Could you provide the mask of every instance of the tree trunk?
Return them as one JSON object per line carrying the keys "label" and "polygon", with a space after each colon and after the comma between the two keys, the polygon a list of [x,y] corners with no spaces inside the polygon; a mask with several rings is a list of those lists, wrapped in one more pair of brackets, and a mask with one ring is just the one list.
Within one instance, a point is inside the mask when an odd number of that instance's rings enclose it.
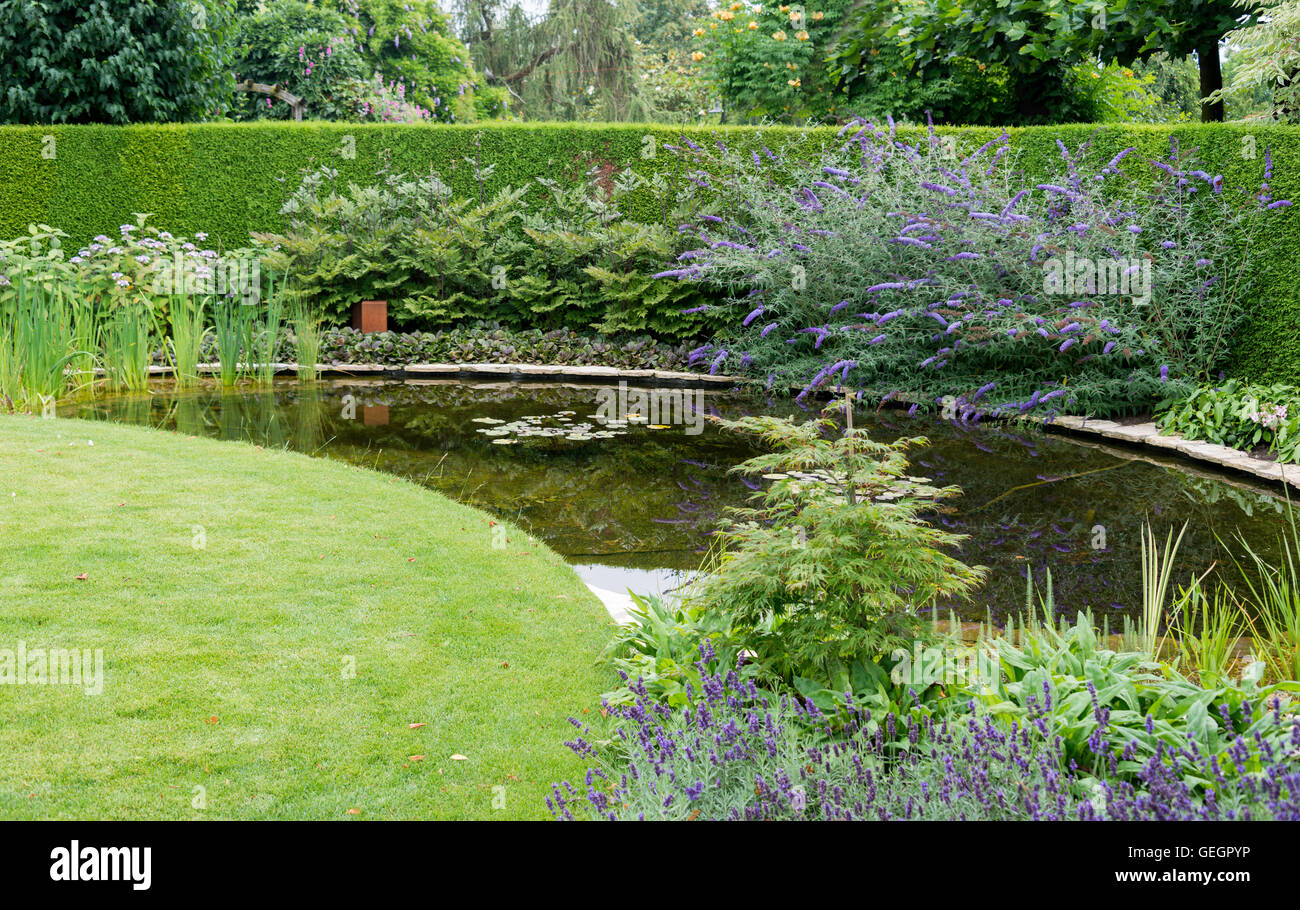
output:
{"label": "tree trunk", "polygon": [[[1197,48],[1200,81],[1199,86],[1202,100],[1222,88],[1222,75],[1217,40],[1212,38],[1206,40],[1201,47]],[[1226,116],[1223,101],[1209,103],[1202,101],[1201,108],[1201,122],[1223,122]]]}

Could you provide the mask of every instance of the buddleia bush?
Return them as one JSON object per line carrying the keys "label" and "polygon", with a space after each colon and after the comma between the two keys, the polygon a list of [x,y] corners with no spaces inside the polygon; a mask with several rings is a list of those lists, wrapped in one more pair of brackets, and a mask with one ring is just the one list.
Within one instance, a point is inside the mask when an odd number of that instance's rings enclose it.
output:
{"label": "buddleia bush", "polygon": [[857,121],[841,131],[839,144],[818,155],[798,146],[741,150],[690,143],[675,149],[698,188],[696,216],[681,227],[696,243],[658,276],[677,278],[719,295],[728,329],[695,355],[728,372],[743,370],[810,389],[837,382],[864,389],[877,399],[905,398],[924,408],[944,403],[965,417],[1065,410],[1111,413],[1148,408],[1219,370],[1251,292],[1250,238],[1266,225],[1270,212],[1291,204],[1269,196],[1272,161],[1266,154],[1259,189],[1225,188],[1222,177],[1200,169],[1193,153],[1172,140],[1167,156],[1147,159],[1130,147],[1106,160],[1086,142],[1072,149],[1061,143],[1055,176],[1025,179],[1006,133],[972,151],[930,131],[913,145],[898,137],[891,120],[885,128]]}

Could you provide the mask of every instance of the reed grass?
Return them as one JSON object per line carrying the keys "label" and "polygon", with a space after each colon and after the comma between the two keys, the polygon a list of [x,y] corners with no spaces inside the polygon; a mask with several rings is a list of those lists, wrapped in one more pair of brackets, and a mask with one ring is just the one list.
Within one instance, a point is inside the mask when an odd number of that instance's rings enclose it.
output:
{"label": "reed grass", "polygon": [[170,348],[172,365],[177,385],[182,388],[191,388],[197,384],[199,376],[198,369],[203,341],[206,336],[205,316],[208,300],[203,296],[176,295],[171,298],[169,310],[171,330]]}
{"label": "reed grass", "polygon": [[320,313],[298,296],[290,307],[290,318],[295,338],[295,358],[298,364],[298,380],[315,381],[319,376],[318,364],[322,335],[322,319]]}
{"label": "reed grass", "polygon": [[258,343],[256,347],[257,362],[254,369],[257,383],[261,385],[269,385],[274,381],[277,344],[284,321],[285,311],[283,285],[277,287],[273,275],[268,280],[268,287],[265,296],[266,306],[258,333]]}
{"label": "reed grass", "polygon": [[1237,660],[1237,648],[1244,634],[1243,613],[1240,602],[1226,586],[1216,586],[1211,595],[1205,591],[1204,575],[1179,591],[1175,598],[1165,642],[1176,668],[1207,686],[1229,680]]}
{"label": "reed grass", "polygon": [[1141,569],[1142,601],[1141,630],[1144,650],[1149,660],[1155,660],[1158,654],[1161,622],[1165,617],[1165,608],[1175,559],[1188,525],[1185,521],[1176,538],[1171,526],[1162,549],[1158,544],[1154,532],[1149,524],[1144,524],[1141,541]]}
{"label": "reed grass", "polygon": [[233,387],[248,368],[240,359],[242,351],[251,350],[250,340],[252,315],[251,309],[234,298],[229,298],[214,307],[214,320],[215,338],[220,366],[220,379],[223,387]]}
{"label": "reed grass", "polygon": [[1244,582],[1248,596],[1241,612],[1254,637],[1255,651],[1274,677],[1280,680],[1300,680],[1300,535],[1294,510],[1288,496],[1288,532],[1283,533],[1281,561],[1275,565],[1270,563],[1239,534],[1239,539],[1246,558],[1233,560]]}
{"label": "reed grass", "polygon": [[118,306],[113,314],[108,317],[102,328],[103,343],[102,348],[104,367],[110,384],[132,391],[147,390],[149,373],[151,328],[154,320],[148,305],[141,302],[131,302]]}

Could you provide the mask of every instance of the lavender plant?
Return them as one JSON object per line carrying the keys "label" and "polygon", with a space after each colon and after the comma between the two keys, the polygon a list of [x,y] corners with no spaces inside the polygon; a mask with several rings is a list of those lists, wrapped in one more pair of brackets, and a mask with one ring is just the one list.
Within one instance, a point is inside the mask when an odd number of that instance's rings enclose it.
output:
{"label": "lavender plant", "polygon": [[[1219,820],[1262,818],[1300,820],[1300,721],[1282,713],[1280,698],[1268,706],[1272,736],[1237,734],[1222,752],[1205,751],[1191,734],[1184,745],[1162,743],[1146,762],[1133,762],[1137,749],[1131,740],[1114,754],[1108,708],[1094,707],[1097,730],[1090,740],[1097,770],[1088,775],[1065,756],[1062,740],[1051,727],[1051,696],[1033,699],[1030,717],[1006,725],[989,713],[944,719],[916,716],[905,722],[891,714],[874,724],[869,709],[851,705],[849,722],[836,727],[810,702],[770,698],[735,671],[706,672],[712,654],[707,643],[701,649],[702,688],[683,708],[672,708],[652,698],[640,683],[633,684],[635,703],[609,708],[616,722],[614,744],[598,750],[582,722],[571,721],[582,734],[565,745],[592,763],[582,791],[568,782],[555,784],[546,802],[557,818],[789,820],[1067,820]],[[1118,771],[1122,761],[1137,765],[1127,778]]]}
{"label": "lavender plant", "polygon": [[1291,205],[1268,194],[1273,161],[1266,153],[1260,189],[1230,191],[1173,140],[1167,157],[1146,160],[1131,147],[1102,162],[1086,141],[1073,151],[1060,142],[1059,174],[1041,182],[1025,181],[1006,133],[967,154],[932,130],[914,145],[901,139],[890,120],[887,129],[856,121],[843,129],[839,146],[812,157],[793,143],[783,150],[733,150],[688,144],[677,150],[697,185],[697,216],[679,228],[698,242],[661,275],[695,283],[724,296],[731,329],[693,354],[714,369],[743,370],[803,384],[805,392],[836,380],[867,390],[878,399],[906,398],[924,407],[943,401],[962,416],[1079,410],[1102,413],[1149,407],[1219,368],[1249,292],[1249,244],[1267,212]]}

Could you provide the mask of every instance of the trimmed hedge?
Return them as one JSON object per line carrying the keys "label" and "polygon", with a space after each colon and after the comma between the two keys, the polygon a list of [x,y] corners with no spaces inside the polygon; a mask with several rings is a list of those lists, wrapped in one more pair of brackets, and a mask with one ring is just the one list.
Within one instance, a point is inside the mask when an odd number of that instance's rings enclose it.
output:
{"label": "trimmed hedge", "polygon": [[[250,230],[281,230],[279,206],[298,182],[300,169],[330,163],[341,182],[373,182],[384,150],[391,150],[391,169],[409,173],[437,171],[460,193],[478,193],[473,161],[495,165],[482,190],[489,194],[505,184],[520,186],[537,177],[578,177],[594,167],[609,173],[629,167],[641,174],[679,181],[686,177],[682,164],[663,146],[683,140],[756,144],[763,134],[799,134],[794,128],[688,128],[655,124],[535,124],[413,125],[263,122],[113,126],[0,126],[0,237],[23,235],[29,222],[61,227],[78,244],[132,220],[135,212],[153,212],[150,223],[182,235],[203,231],[226,247],[243,246]],[[1026,174],[1045,173],[1061,139],[1071,149],[1090,138],[1097,153],[1110,155],[1132,145],[1150,156],[1167,153],[1171,137],[1185,147],[1198,147],[1207,171],[1223,174],[1228,187],[1257,188],[1262,180],[1265,148],[1271,149],[1274,166],[1271,194],[1299,203],[1269,219],[1269,233],[1256,239],[1252,254],[1257,264],[1254,311],[1235,345],[1235,372],[1256,381],[1300,381],[1300,127],[1268,124],[1084,125],[1008,129]],[[959,151],[970,151],[1002,132],[996,127],[940,129],[957,136]],[[633,198],[628,216],[654,222],[665,217],[659,202],[646,190]],[[806,130],[810,151],[836,137],[832,128]],[[345,148],[356,149],[352,158],[341,157]]]}

